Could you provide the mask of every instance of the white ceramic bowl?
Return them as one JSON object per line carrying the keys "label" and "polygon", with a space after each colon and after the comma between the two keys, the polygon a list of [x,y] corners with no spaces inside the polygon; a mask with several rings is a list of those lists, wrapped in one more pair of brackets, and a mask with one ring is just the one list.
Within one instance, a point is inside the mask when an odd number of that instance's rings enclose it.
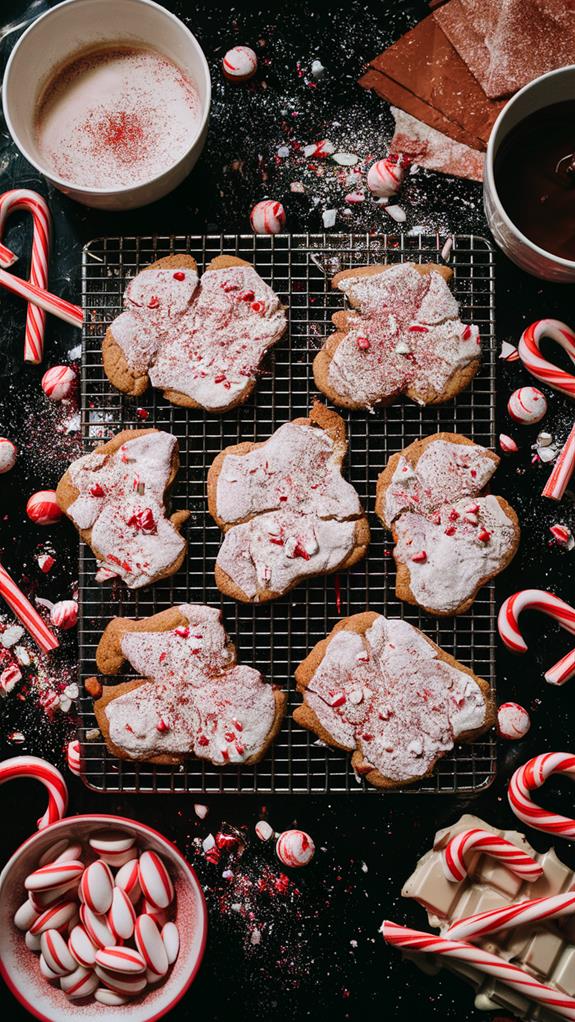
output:
{"label": "white ceramic bowl", "polygon": [[536,79],[518,92],[504,107],[494,125],[489,140],[486,158],[484,186],[484,204],[487,220],[496,241],[505,254],[521,268],[539,278],[566,283],[575,282],[575,262],[550,253],[537,245],[524,235],[509,218],[499,199],[494,178],[494,163],[501,144],[512,129],[529,115],[554,103],[575,99],[575,65],[550,72]]}
{"label": "white ceramic bowl", "polygon": [[[125,1022],[152,1022],[166,1015],[181,998],[194,980],[203,956],[207,932],[207,912],[201,888],[195,873],[178,849],[159,833],[145,825],[122,817],[96,814],[66,818],[36,833],[21,845],[0,873],[0,973],[11,991],[29,1013],[44,1022],[60,1022],[64,1019],[82,1018],[82,1022],[110,1022],[117,1015]],[[150,849],[160,854],[167,863],[176,891],[176,920],[180,935],[180,953],[165,982],[149,987],[141,996],[120,1009],[110,1008],[96,1002],[80,1002],[76,1007],[59,988],[48,983],[40,974],[37,955],[25,948],[23,933],[13,925],[13,914],[23,901],[24,879],[36,867],[43,852],[60,839],[86,840],[89,834],[102,829],[120,830],[135,835],[141,850]]]}
{"label": "white ceramic bowl", "polygon": [[[175,188],[191,170],[203,149],[207,133],[211,94],[211,84],[208,66],[200,44],[181,20],[151,0],[66,0],[36,20],[20,38],[9,59],[3,80],[3,106],[7,125],[14,141],[27,160],[61,191],[85,205],[108,210],[124,210],[144,205],[160,198]],[[70,181],[57,177],[44,165],[34,137],[34,120],[38,97],[55,68],[85,49],[119,42],[155,48],[183,69],[196,84],[201,104],[201,118],[197,134],[191,137],[188,149],[179,161],[158,176],[141,184],[113,189],[83,188]]]}

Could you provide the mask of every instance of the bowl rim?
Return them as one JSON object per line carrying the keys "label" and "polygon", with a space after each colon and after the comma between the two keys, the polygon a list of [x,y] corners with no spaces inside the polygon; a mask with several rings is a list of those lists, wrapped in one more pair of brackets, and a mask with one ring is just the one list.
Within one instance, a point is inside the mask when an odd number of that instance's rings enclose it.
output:
{"label": "bowl rim", "polygon": [[[102,822],[116,826],[127,825],[151,834],[169,847],[189,875],[191,883],[199,897],[202,932],[199,950],[194,967],[181,988],[167,1005],[158,1012],[148,1015],[142,1015],[140,1022],[156,1022],[174,1008],[191,986],[203,961],[207,940],[208,920],[207,907],[202,887],[195,871],[178,847],[169,839],[154,828],[137,820],[112,814],[88,813],[64,817],[43,830],[37,830],[16,849],[0,873],[0,886],[4,881],[14,859],[27,849],[40,835],[44,835],[79,821],[93,821]],[[13,981],[0,954],[0,975],[13,995],[30,1014],[43,1022],[54,1022],[53,1018],[44,1014],[30,1001]]]}
{"label": "bowl rim", "polygon": [[15,129],[7,99],[7,93],[13,65],[23,41],[35,31],[38,25],[52,17],[63,8],[93,2],[93,0],[64,0],[35,19],[19,38],[10,55],[4,73],[2,87],[2,105],[7,128],[14,143],[28,162],[45,178],[61,190],[84,196],[120,196],[148,188],[158,182],[167,174],[172,172],[186,159],[205,131],[210,116],[212,93],[211,77],[206,57],[198,40],[182,19],[153,0],[129,0],[129,2],[152,8],[171,21],[186,35],[197,53],[203,73],[206,95],[202,117],[197,130],[184,154],[177,160],[159,173],[136,184],[121,185],[116,188],[92,187],[76,184],[71,180],[52,173],[30,154],[22,142],[18,133]]}
{"label": "bowl rim", "polygon": [[557,266],[571,270],[575,270],[575,259],[571,260],[554,254],[531,241],[517,226],[508,215],[502,203],[495,183],[494,168],[494,156],[495,138],[511,109],[518,100],[530,91],[539,87],[541,83],[551,78],[561,76],[568,72],[575,76],[575,64],[569,64],[541,75],[523,87],[511,97],[500,112],[490,132],[486,154],[485,166],[486,170],[484,192],[489,185],[489,197],[497,207],[498,214],[504,222],[506,227],[513,232],[516,238],[534,254],[544,257],[548,261]]}

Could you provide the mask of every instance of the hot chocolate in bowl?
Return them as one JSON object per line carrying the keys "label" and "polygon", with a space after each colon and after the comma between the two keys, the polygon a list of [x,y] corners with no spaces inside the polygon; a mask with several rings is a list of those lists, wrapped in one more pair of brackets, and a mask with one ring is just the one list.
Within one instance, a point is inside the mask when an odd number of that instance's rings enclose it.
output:
{"label": "hot chocolate in bowl", "polygon": [[523,269],[540,278],[561,282],[575,282],[575,66],[569,66],[542,76],[518,92],[501,112],[491,134],[487,151],[484,190],[485,212],[495,239],[507,256]]}
{"label": "hot chocolate in bowl", "polygon": [[[4,74],[3,103],[8,129],[21,152],[50,182],[77,201],[102,209],[129,209],[152,202],[173,190],[189,172],[201,153],[207,133],[211,91],[209,69],[200,45],[183,22],[152,0],[66,0],[36,20],[22,36],[13,51]],[[32,85],[29,68],[35,68]]]}

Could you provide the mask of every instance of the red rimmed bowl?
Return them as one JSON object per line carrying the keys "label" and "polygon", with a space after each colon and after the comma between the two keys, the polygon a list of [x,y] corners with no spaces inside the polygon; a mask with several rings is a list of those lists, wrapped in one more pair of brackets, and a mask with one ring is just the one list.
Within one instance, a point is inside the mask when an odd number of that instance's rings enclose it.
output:
{"label": "red rimmed bowl", "polygon": [[[125,818],[103,813],[64,818],[39,831],[25,841],[13,855],[0,874],[0,973],[14,995],[31,1015],[46,1022],[62,1022],[62,1018],[71,1019],[77,1018],[85,1022],[110,1022],[117,1015],[124,1022],[152,1022],[165,1016],[185,994],[197,974],[204,952],[207,934],[207,911],[201,887],[195,872],[178,849],[161,834],[144,824]],[[135,835],[140,851],[150,849],[160,854],[168,866],[176,893],[176,921],[180,936],[180,953],[165,981],[149,988],[141,995],[122,1007],[112,1008],[94,1001],[78,1002],[70,1001],[58,987],[48,983],[40,973],[37,954],[29,951],[24,942],[24,934],[14,926],[13,917],[18,907],[25,900],[24,883],[26,876],[36,868],[42,855],[50,846],[63,839],[86,842],[89,835],[104,828]]]}

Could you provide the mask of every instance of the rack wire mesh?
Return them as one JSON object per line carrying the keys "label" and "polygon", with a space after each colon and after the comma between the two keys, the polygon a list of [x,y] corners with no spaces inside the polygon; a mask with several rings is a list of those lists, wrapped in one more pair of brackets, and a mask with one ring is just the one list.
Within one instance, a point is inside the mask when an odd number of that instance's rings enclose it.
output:
{"label": "rack wire mesh", "polygon": [[[259,606],[243,605],[220,595],[212,573],[222,534],[206,511],[206,472],[212,460],[222,448],[243,441],[263,441],[285,421],[306,414],[315,395],[310,363],[331,327],[331,314],[344,303],[342,294],[331,289],[330,277],[339,270],[372,262],[441,261],[442,240],[435,235],[300,234],[271,237],[220,234],[205,236],[156,236],[95,239],[85,246],[83,258],[83,301],[86,314],[83,344],[82,393],[82,432],[86,451],[124,428],[155,426],[177,435],[182,466],[172,496],[172,508],[191,508],[188,559],[178,574],[142,591],[95,583],[96,562],[88,547],[80,546],[80,681],[97,672],[94,652],[105,625],[114,616],[145,617],[179,602],[196,601],[222,607],[226,630],[237,646],[240,662],[253,665],[289,692],[289,711],[270,755],[256,767],[215,768],[190,757],[182,767],[164,767],[114,758],[101,739],[87,741],[96,725],[91,701],[82,688],[80,732],[83,780],[94,789],[107,792],[350,793],[375,792],[355,777],[347,754],[326,748],[292,721],[291,712],[301,699],[294,690],[293,671],[317,641],[327,634],[341,616],[371,609],[412,622],[450,653],[495,685],[495,608],[493,584],[483,587],[469,613],[454,619],[429,617],[395,597],[395,568],[388,536],[371,514],[372,539],[367,558],[350,571],[311,580],[275,602]],[[191,252],[202,270],[218,253],[234,254],[251,262],[289,308],[290,330],[270,356],[253,398],[244,406],[222,416],[171,406],[158,391],[149,390],[140,400],[125,397],[109,385],[102,368],[100,348],[105,329],[122,308],[122,296],[129,279],[153,260],[178,252]],[[483,364],[470,389],[445,406],[422,408],[403,400],[375,414],[345,412],[349,434],[348,475],[368,512],[373,510],[376,480],[390,456],[418,438],[439,430],[456,430],[487,446],[494,446],[495,347],[493,251],[488,241],[478,236],[455,236],[450,258],[462,318],[479,324],[483,343]],[[471,744],[458,746],[441,761],[431,777],[402,790],[406,793],[467,793],[488,786],[495,774],[495,740],[490,734]]]}

